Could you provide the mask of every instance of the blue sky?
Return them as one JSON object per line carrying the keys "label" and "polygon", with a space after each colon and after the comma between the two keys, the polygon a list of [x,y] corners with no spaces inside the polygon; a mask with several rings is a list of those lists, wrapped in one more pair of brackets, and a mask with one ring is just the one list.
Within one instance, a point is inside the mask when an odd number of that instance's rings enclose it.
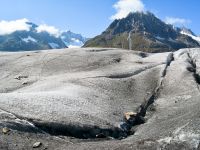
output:
{"label": "blue sky", "polygon": [[[92,37],[100,33],[105,30],[112,21],[110,17],[116,14],[116,9],[112,6],[120,0],[0,0],[1,3],[0,8],[0,20],[14,20],[18,19],[25,18],[37,24],[46,24],[54,26],[62,30],[70,30],[74,32],[83,34],[83,35],[88,37]],[[179,19],[178,21],[190,28],[197,34],[200,35],[200,13],[198,12],[200,4],[200,0],[141,0],[141,3],[144,5],[144,9],[153,12],[157,16],[165,21],[166,17]],[[134,0],[139,2],[140,0]]]}

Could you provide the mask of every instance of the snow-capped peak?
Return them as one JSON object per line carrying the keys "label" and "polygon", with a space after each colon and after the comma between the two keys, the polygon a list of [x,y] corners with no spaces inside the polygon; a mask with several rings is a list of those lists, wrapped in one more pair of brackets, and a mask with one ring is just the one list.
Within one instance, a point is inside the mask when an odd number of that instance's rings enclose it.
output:
{"label": "snow-capped peak", "polygon": [[190,37],[200,43],[200,37],[197,36],[184,30],[181,30],[180,33],[184,35],[186,35]]}
{"label": "snow-capped peak", "polygon": [[61,38],[67,47],[72,48],[77,47],[75,48],[83,46],[84,44],[87,40],[88,39],[84,37],[80,34],[76,34],[70,31],[66,31],[68,32],[63,32],[61,36]]}

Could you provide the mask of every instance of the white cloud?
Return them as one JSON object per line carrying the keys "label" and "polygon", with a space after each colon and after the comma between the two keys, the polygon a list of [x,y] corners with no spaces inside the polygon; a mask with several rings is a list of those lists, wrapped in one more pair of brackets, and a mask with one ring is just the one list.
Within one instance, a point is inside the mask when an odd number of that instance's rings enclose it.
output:
{"label": "white cloud", "polygon": [[167,18],[166,16],[165,21],[167,24],[178,25],[185,25],[191,22],[190,20],[182,18],[168,17]]}
{"label": "white cloud", "polygon": [[0,21],[0,35],[3,35],[10,34],[16,31],[23,31],[21,30],[29,31],[30,29],[30,25],[27,24],[28,20],[29,19],[23,18],[25,19],[21,19],[12,21],[6,21],[4,20]]}
{"label": "white cloud", "polygon": [[[0,35],[3,35],[10,34],[16,31],[30,31],[31,25],[26,23],[30,21],[29,20],[25,18],[21,19],[9,21],[5,21],[5,20],[0,21]],[[36,30],[38,33],[43,32],[47,32],[52,35],[58,37],[62,31],[61,31],[55,27],[54,26],[50,26],[46,24],[43,24],[39,25],[36,29]]]}
{"label": "white cloud", "polygon": [[111,16],[112,21],[113,20],[116,19],[120,19],[124,18],[131,12],[137,12],[137,11],[139,12],[144,11],[145,8],[143,2],[140,0],[119,0],[118,2],[113,5],[113,6],[116,10],[117,11],[115,15]]}
{"label": "white cloud", "polygon": [[41,24],[43,25],[38,26],[36,29],[38,33],[43,32],[48,32],[48,33],[57,37],[60,35],[60,30],[56,28],[53,26],[49,26],[45,24]]}

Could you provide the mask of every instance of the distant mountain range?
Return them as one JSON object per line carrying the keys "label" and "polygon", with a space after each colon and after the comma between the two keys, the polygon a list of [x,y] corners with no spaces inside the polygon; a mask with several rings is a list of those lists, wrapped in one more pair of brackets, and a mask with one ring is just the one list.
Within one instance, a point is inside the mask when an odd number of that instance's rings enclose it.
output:
{"label": "distant mountain range", "polygon": [[88,38],[84,37],[80,34],[77,34],[70,31],[66,31],[68,32],[63,32],[60,37],[61,37],[61,38],[67,47],[68,46],[70,48],[76,47],[80,47],[83,46],[86,41],[89,40]]}
{"label": "distant mountain range", "polygon": [[141,51],[150,52],[157,52],[174,51],[183,48],[200,47],[200,37],[196,36],[190,29],[185,28],[181,28],[175,27],[162,21],[153,14],[149,12],[137,12],[135,13],[130,13],[127,17],[122,19],[114,20],[108,28],[102,34],[91,39],[84,37],[80,34],[77,34],[70,31],[59,32],[59,34],[53,34],[43,27],[43,30],[38,32],[39,26],[35,24],[28,21],[24,23],[29,27],[29,30],[20,30],[7,34],[0,35],[0,51],[23,51],[36,50],[55,49],[81,47],[84,45],[84,47],[106,47],[121,48]]}
{"label": "distant mountain range", "polygon": [[178,28],[166,23],[162,21],[153,14],[149,12],[138,12],[134,13],[130,13],[127,17],[122,19],[114,20],[108,28],[100,35],[87,41],[83,47],[107,47],[122,48],[150,52],[158,52],[173,51],[177,50],[181,48],[200,47],[200,37],[196,36],[191,30],[184,28]]}
{"label": "distant mountain range", "polygon": [[30,22],[25,23],[30,26],[30,30],[28,31],[16,31],[12,33],[4,35],[0,35],[0,51],[21,51],[38,50],[53,49],[57,49],[71,47],[80,47],[84,45],[84,44],[87,40],[88,39],[79,34],[76,34],[70,31],[64,32],[63,32],[58,36],[56,36],[44,31],[42,32],[37,32],[37,27],[39,26],[35,24]]}

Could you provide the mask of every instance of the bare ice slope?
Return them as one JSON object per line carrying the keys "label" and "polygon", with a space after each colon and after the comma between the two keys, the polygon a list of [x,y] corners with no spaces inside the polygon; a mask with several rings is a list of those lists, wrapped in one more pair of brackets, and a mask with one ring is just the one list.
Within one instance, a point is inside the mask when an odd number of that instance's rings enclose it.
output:
{"label": "bare ice slope", "polygon": [[[43,143],[42,148],[55,149],[151,149],[159,148],[168,149],[174,148],[198,149],[200,137],[199,118],[200,114],[199,109],[200,105],[199,98],[199,87],[200,79],[199,75],[200,59],[200,49],[183,49],[173,53],[160,53],[154,54],[138,52],[120,49],[84,48],[86,49],[70,49],[11,53],[3,52],[0,53],[0,127],[8,126],[11,130],[9,134],[0,136],[0,142],[3,149],[29,149],[35,141],[40,141]],[[136,112],[138,117],[146,119],[144,124],[136,122],[128,132],[120,124],[124,123],[123,115],[127,112]],[[99,140],[100,136],[103,140]]]}

